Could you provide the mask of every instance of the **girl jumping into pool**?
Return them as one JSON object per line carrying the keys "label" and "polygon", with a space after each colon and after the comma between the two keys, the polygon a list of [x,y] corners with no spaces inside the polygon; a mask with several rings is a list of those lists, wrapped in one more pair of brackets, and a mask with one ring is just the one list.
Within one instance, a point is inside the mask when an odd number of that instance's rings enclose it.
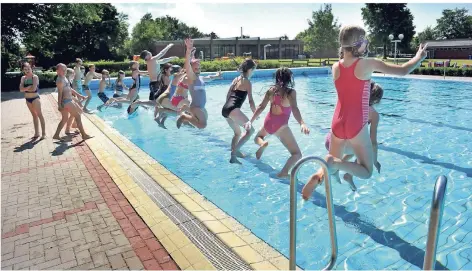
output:
{"label": "girl jumping into pool", "polygon": [[[108,71],[104,69],[101,74],[102,74],[102,78],[100,81],[99,86],[99,90],[97,94],[97,95],[103,103],[102,105],[97,106],[97,109],[100,111],[110,99],[106,94],[105,92],[105,88],[110,85],[110,83],[109,81],[107,85],[106,79],[110,80],[110,76]],[[117,108],[121,106],[118,104],[117,104],[112,105]]]}
{"label": "girl jumping into pool", "polygon": [[160,73],[157,78],[157,84],[154,85],[155,91],[150,93],[150,97],[149,101],[145,101],[137,100],[130,105],[130,112],[134,112],[136,107],[140,105],[146,106],[156,107],[156,102],[157,98],[167,90],[170,83],[170,78],[172,70],[173,65],[169,63],[165,63],[162,67],[162,69]]}
{"label": "girl jumping into pool", "polygon": [[41,106],[40,97],[38,92],[39,88],[39,79],[37,75],[34,74],[30,65],[28,62],[22,64],[22,69],[25,75],[21,77],[19,88],[20,92],[24,92],[24,96],[29,110],[33,118],[34,129],[35,133],[32,139],[35,139],[39,137],[39,122],[41,125],[41,130],[42,134],[41,139],[46,138],[45,121],[42,113]]}
{"label": "girl jumping into pool", "polygon": [[67,68],[65,64],[60,63],[56,67],[58,78],[57,76],[56,84],[58,91],[58,110],[62,113],[62,118],[57,127],[56,132],[53,137],[53,139],[62,140],[60,137],[60,133],[62,129],[68,120],[68,113],[72,114],[74,117],[83,139],[84,140],[91,138],[91,136],[85,133],[82,123],[81,118],[81,112],[77,105],[73,102],[72,95],[72,90],[70,82],[65,76],[66,70]]}
{"label": "girl jumping into pool", "polygon": [[189,113],[182,112],[177,121],[177,128],[180,128],[183,123],[188,123],[200,129],[206,128],[208,115],[205,108],[206,102],[205,82],[211,81],[217,78],[222,78],[222,73],[218,72],[215,76],[206,76],[204,77],[200,76],[200,60],[192,58],[193,45],[193,41],[189,38],[185,40],[186,48],[186,55],[184,68],[186,71],[186,76],[182,82],[187,86],[192,99],[189,109]]}
{"label": "girl jumping into pool", "polygon": [[261,146],[256,153],[256,158],[260,159],[269,142],[263,140],[268,135],[276,135],[279,139],[289,151],[291,155],[283,168],[277,175],[280,178],[285,178],[289,176],[289,171],[294,164],[302,157],[300,150],[293,134],[288,125],[288,121],[292,112],[295,118],[300,125],[301,132],[305,134],[309,134],[309,129],[304,123],[297,105],[296,91],[293,88],[294,84],[293,75],[290,69],[286,68],[280,68],[276,71],[275,78],[276,84],[269,89],[266,93],[263,100],[254,113],[250,121],[245,124],[246,131],[250,129],[254,120],[262,113],[269,102],[271,103],[270,110],[265,118],[263,127],[260,129],[255,138],[255,143]]}
{"label": "girl jumping into pool", "polygon": [[243,127],[249,120],[247,116],[240,110],[246,98],[249,97],[249,103],[253,114],[256,110],[256,109],[252,94],[252,85],[250,79],[256,67],[256,63],[251,59],[247,59],[240,65],[239,70],[242,74],[234,79],[230,87],[227,95],[226,102],[222,109],[222,113],[229,125],[233,129],[234,133],[231,145],[231,154],[230,163],[242,163],[236,158],[238,157],[243,158],[244,156],[240,151],[240,149],[249,139],[254,132],[254,128],[245,131],[243,138],[241,135],[240,126]]}
{"label": "girl jumping into pool", "polygon": [[[130,62],[131,66],[132,74],[133,85],[130,88],[127,96],[126,97],[122,97],[114,98],[109,99],[105,106],[109,106],[115,103],[128,103],[130,104],[137,100],[139,97],[138,95],[141,84],[141,75],[147,75],[147,71],[140,71],[139,68],[139,62],[135,61],[131,61],[133,62]],[[130,109],[130,107],[129,106],[128,109],[128,114]]]}
{"label": "girl jumping into pool", "polygon": [[[368,124],[370,124],[370,130],[369,135],[372,143],[373,151],[373,155],[374,165],[378,172],[380,173],[381,166],[377,159],[378,155],[377,131],[380,119],[379,113],[375,110],[374,105],[379,103],[383,96],[383,89],[379,85],[372,81],[371,86],[369,104],[369,115]],[[302,192],[302,196],[306,201],[310,198],[314,190],[318,184],[322,182],[324,172],[320,168],[313,178],[317,181],[309,182],[304,186]],[[356,191],[357,189],[353,181],[353,177],[350,173],[345,173],[343,178],[350,186],[352,191]],[[343,161],[349,161],[354,155],[352,148],[348,145],[345,147]],[[330,148],[331,132],[326,135],[325,142],[325,146],[328,152]]]}
{"label": "girl jumping into pool", "polygon": [[188,89],[183,86],[182,80],[185,75],[185,70],[180,68],[175,71],[179,71],[174,76],[171,84],[165,92],[158,97],[157,102],[156,108],[154,116],[157,123],[161,126],[165,127],[164,125],[168,115],[173,115],[177,116],[180,112],[188,108],[188,106],[190,103],[188,99]]}
{"label": "girl jumping into pool", "polygon": [[92,96],[89,85],[90,81],[95,78],[100,79],[101,79],[101,74],[95,72],[95,68],[96,69],[94,64],[90,64],[89,67],[89,71],[85,76],[82,88],[85,92],[87,96],[87,99],[83,108],[84,112],[90,112],[88,108],[87,107],[91,100]]}
{"label": "girl jumping into pool", "polygon": [[[416,68],[427,55],[426,46],[421,44],[415,57],[401,66],[390,64],[374,58],[362,58],[361,56],[368,52],[368,42],[365,30],[357,26],[347,26],[342,28],[339,35],[340,51],[340,61],[334,64],[332,68],[332,73],[338,96],[338,100],[332,121],[329,153],[326,158],[329,168],[329,173],[339,180],[339,169],[362,179],[367,179],[371,177],[373,169],[373,149],[368,130],[369,105],[370,89],[370,81],[372,73],[376,71],[388,74],[401,75],[407,75]],[[347,145],[351,146],[354,154],[357,158],[357,162],[342,161],[344,150]],[[307,185],[313,185],[320,182],[314,173],[310,178]]]}

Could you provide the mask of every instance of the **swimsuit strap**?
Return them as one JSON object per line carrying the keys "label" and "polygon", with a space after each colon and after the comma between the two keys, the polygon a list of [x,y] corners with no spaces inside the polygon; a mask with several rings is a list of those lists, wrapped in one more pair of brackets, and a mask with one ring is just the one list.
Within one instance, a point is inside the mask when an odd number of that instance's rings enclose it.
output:
{"label": "swimsuit strap", "polygon": [[361,58],[359,58],[353,62],[349,67],[345,67],[341,62],[340,65],[339,65],[341,69],[348,70],[354,69],[357,65]]}

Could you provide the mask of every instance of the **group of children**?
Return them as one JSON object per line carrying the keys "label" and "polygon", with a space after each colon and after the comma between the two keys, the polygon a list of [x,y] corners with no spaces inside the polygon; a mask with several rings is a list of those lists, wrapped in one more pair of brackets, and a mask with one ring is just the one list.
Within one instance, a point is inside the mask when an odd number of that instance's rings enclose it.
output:
{"label": "group of children", "polygon": [[[206,102],[205,83],[223,77],[221,72],[208,76],[200,76],[200,60],[195,58],[195,50],[192,39],[185,39],[186,53],[183,68],[169,63],[177,57],[162,58],[174,44],[170,44],[155,57],[148,51],[143,51],[141,57],[147,63],[147,71],[140,71],[138,61],[131,62],[133,84],[129,89],[123,83],[125,74],[121,70],[115,83],[113,98],[108,98],[104,91],[109,81],[109,73],[105,69],[99,75],[92,64],[81,85],[81,75],[83,78],[82,62],[79,58],[74,69],[69,69],[63,64],[57,64],[57,87],[59,92],[58,107],[62,114],[62,118],[56,130],[55,139],[60,139],[59,134],[66,123],[66,133],[69,133],[74,120],[84,139],[90,138],[83,129],[80,114],[87,109],[91,96],[88,84],[93,78],[100,78],[98,97],[103,101],[103,105],[98,106],[99,111],[108,106],[121,107],[122,102],[129,104],[127,111],[130,115],[140,106],[154,109],[155,121],[163,128],[168,115],[175,115],[178,129],[184,124],[203,129],[207,126],[208,115],[205,108]],[[370,178],[374,166],[380,172],[381,165],[377,160],[377,129],[379,122],[379,113],[372,107],[382,99],[383,91],[379,85],[371,81],[371,76],[374,71],[397,75],[406,75],[415,69],[426,56],[426,46],[421,45],[415,57],[401,66],[386,63],[380,60],[362,57],[368,52],[368,42],[364,29],[357,26],[346,26],[341,29],[339,37],[340,49],[340,61],[332,66],[332,75],[338,98],[332,121],[331,131],[326,137],[325,145],[329,153],[325,158],[330,172],[325,172],[321,169],[310,177],[302,192],[303,199],[308,199],[318,184],[322,182],[324,174],[330,174],[340,182],[339,171],[345,172],[343,179],[349,184],[352,190],[357,190],[353,180],[353,176],[363,179]],[[230,163],[241,163],[238,159],[245,156],[240,150],[256,131],[251,125],[270,103],[270,108],[263,125],[255,135],[254,140],[259,147],[255,156],[259,160],[269,143],[264,139],[269,135],[276,135],[291,154],[277,177],[288,178],[291,167],[303,156],[288,123],[292,113],[299,124],[302,134],[309,134],[310,130],[304,122],[297,104],[297,100],[292,71],[287,68],[279,68],[275,74],[275,83],[267,90],[261,103],[256,107],[252,92],[251,77],[257,66],[255,60],[247,59],[239,66],[240,75],[231,82],[221,114],[234,132],[231,144]],[[41,114],[37,90],[38,80],[26,63],[20,89],[24,93],[35,123],[35,136],[39,137],[38,126],[38,118],[41,122],[44,136],[44,119]],[[150,93],[148,101],[141,101],[138,96],[142,74],[150,77]],[[247,97],[253,114],[250,119],[242,112],[241,108]],[[79,94],[76,89],[85,90],[86,96]],[[355,156],[356,160],[352,163],[350,159]]]}

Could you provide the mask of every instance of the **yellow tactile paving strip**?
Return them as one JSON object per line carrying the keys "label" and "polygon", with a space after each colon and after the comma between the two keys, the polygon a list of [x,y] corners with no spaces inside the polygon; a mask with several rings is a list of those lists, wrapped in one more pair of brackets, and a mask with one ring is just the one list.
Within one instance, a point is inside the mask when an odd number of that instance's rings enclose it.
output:
{"label": "yellow tactile paving strip", "polygon": [[[255,235],[248,229],[216,206],[180,179],[127,139],[97,116],[93,115],[87,115],[88,119],[97,127],[144,171],[151,177],[178,202],[207,227],[255,270],[288,270],[289,262],[287,258]],[[131,178],[126,176],[126,172],[120,172],[113,157],[102,155],[107,151],[100,148],[99,144],[94,144],[94,140],[86,143],[96,146],[89,146],[96,155],[100,162],[104,161],[104,166],[110,174],[129,201],[150,227],[156,236],[172,256],[176,263],[183,269],[215,269],[200,251],[185,235],[152,201],[146,193],[135,184]],[[200,262],[192,264],[189,259],[195,258]]]}

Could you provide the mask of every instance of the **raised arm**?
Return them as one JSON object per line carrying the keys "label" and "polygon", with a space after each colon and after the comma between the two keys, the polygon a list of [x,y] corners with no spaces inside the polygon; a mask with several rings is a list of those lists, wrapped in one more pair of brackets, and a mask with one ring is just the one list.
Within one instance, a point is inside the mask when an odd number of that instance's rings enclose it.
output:
{"label": "raised arm", "polygon": [[402,76],[406,75],[410,73],[421,64],[422,61],[426,58],[427,54],[427,45],[420,44],[419,50],[418,51],[414,58],[410,59],[407,63],[400,65],[389,64],[377,59],[367,59],[370,63],[369,67],[373,67],[371,72],[377,71],[387,74],[399,75]]}
{"label": "raised arm", "polygon": [[171,56],[173,57],[165,58],[157,60],[157,64],[164,64],[172,61],[175,60],[180,59],[176,56]]}
{"label": "raised arm", "polygon": [[93,73],[94,78],[101,79],[102,77],[102,75],[98,73],[94,72]]}
{"label": "raised arm", "polygon": [[164,56],[170,48],[172,48],[174,44],[171,43],[167,46],[161,51],[156,55],[151,58],[153,60],[158,60]]}
{"label": "raised arm", "polygon": [[210,82],[214,80],[215,79],[220,79],[222,78],[222,74],[224,74],[220,71],[219,71],[214,75],[210,75],[202,77],[204,82]]}
{"label": "raised arm", "polygon": [[185,40],[186,48],[186,53],[185,57],[184,68],[186,71],[187,76],[190,80],[194,81],[196,78],[196,76],[191,66],[190,62],[192,57],[193,42],[194,41],[189,38]]}
{"label": "raised arm", "polygon": [[302,133],[307,134],[309,134],[309,130],[308,128],[305,124],[303,120],[297,104],[296,93],[296,92],[297,91],[293,90],[288,97],[289,102],[292,109],[293,115],[300,125]]}

